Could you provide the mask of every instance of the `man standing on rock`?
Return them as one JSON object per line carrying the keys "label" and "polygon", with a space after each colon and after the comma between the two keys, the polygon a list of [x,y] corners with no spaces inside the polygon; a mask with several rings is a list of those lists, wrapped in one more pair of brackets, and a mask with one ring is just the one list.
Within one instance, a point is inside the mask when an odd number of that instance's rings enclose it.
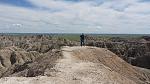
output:
{"label": "man standing on rock", "polygon": [[83,46],[85,45],[84,41],[85,37],[83,33],[80,35],[80,45]]}

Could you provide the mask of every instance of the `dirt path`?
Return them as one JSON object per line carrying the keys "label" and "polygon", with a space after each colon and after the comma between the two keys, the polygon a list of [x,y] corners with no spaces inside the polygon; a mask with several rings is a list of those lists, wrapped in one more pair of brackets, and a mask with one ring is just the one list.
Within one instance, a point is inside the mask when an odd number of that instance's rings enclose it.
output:
{"label": "dirt path", "polygon": [[[62,51],[64,58],[62,59],[57,60],[56,64],[54,68],[57,71],[55,72],[51,72],[52,77],[40,76],[42,77],[35,77],[31,78],[19,77],[3,78],[0,80],[0,84],[135,84],[134,82],[129,79],[126,78],[122,76],[121,75],[102,64],[100,63],[95,63],[87,61],[80,60],[74,55],[73,54],[76,50],[80,51],[80,49],[87,51],[85,50],[90,47],[64,47],[63,46]],[[86,53],[85,54],[86,56]]]}
{"label": "dirt path", "polygon": [[[97,84],[125,84],[123,83],[130,84],[134,84],[134,82],[128,79],[113,71],[111,71],[111,69],[107,67],[102,64],[90,62],[77,59],[77,57],[73,55],[74,51],[82,49],[86,51],[87,48],[91,48],[89,47],[65,47],[61,50],[63,50],[64,59],[58,60],[58,62],[55,67],[55,69],[59,71],[57,74],[57,77],[63,78],[63,79],[65,82],[65,84],[94,84],[92,83]],[[86,56],[86,53],[85,54]]]}

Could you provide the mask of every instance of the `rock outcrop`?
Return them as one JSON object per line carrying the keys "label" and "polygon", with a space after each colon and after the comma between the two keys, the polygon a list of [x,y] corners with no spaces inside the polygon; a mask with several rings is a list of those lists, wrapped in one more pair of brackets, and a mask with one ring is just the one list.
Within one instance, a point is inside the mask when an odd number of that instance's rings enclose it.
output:
{"label": "rock outcrop", "polygon": [[127,62],[135,66],[137,66],[145,68],[150,69],[150,63],[149,65],[150,61],[149,63],[150,57],[150,46],[149,37],[147,36],[144,37],[131,39],[125,38],[120,38],[118,37],[112,38],[105,40],[99,39],[101,40],[87,41],[86,45],[90,46],[94,46],[102,48],[106,48],[116,54]]}

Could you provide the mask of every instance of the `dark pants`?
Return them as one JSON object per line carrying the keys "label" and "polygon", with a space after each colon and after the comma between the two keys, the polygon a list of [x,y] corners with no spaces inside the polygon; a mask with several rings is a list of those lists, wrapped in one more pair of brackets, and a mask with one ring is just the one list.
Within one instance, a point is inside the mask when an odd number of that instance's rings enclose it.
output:
{"label": "dark pants", "polygon": [[81,46],[84,46],[85,45],[84,40],[81,40],[80,43]]}

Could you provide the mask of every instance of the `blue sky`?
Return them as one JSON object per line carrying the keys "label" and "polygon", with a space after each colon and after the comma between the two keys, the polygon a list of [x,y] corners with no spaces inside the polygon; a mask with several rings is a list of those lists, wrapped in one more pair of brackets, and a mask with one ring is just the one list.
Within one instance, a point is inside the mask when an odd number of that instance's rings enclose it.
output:
{"label": "blue sky", "polygon": [[6,4],[14,6],[17,6],[20,7],[18,6],[23,7],[34,7],[29,1],[25,0],[0,0],[1,5],[2,4]]}
{"label": "blue sky", "polygon": [[121,34],[125,33],[130,34],[134,33],[135,34],[150,34],[150,0],[0,0],[0,32],[3,33],[110,33]]}

